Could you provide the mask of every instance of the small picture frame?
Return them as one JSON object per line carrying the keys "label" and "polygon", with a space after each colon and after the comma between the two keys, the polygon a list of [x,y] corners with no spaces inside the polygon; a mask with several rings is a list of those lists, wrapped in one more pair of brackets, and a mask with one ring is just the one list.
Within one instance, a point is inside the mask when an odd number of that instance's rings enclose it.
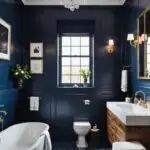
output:
{"label": "small picture frame", "polygon": [[34,59],[36,60],[30,60],[30,69],[32,74],[43,74],[43,60],[38,60]]}
{"label": "small picture frame", "polygon": [[35,43],[30,43],[30,57],[33,58],[42,58],[43,56],[43,43],[39,43],[41,42],[37,43],[39,42]]}

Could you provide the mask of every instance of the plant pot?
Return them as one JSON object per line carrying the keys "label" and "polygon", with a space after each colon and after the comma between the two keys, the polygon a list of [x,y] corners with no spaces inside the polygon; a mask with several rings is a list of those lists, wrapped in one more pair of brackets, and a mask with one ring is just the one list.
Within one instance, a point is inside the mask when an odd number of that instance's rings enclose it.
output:
{"label": "plant pot", "polygon": [[88,87],[87,80],[88,79],[84,79],[84,82],[83,87]]}

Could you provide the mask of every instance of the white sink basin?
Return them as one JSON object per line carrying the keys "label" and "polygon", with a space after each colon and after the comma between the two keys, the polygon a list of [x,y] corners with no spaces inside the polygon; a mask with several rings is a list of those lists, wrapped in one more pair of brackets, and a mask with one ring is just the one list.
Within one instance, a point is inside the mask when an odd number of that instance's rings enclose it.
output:
{"label": "white sink basin", "polygon": [[142,107],[138,105],[129,103],[121,102],[107,102],[107,108],[115,114],[121,121],[127,125],[133,126],[132,125],[136,126],[143,125],[150,125],[150,112],[149,110]]}
{"label": "white sink basin", "polygon": [[119,103],[115,105],[120,108],[123,112],[129,114],[140,115],[147,114],[148,113],[148,109],[146,109],[138,105],[129,103]]}

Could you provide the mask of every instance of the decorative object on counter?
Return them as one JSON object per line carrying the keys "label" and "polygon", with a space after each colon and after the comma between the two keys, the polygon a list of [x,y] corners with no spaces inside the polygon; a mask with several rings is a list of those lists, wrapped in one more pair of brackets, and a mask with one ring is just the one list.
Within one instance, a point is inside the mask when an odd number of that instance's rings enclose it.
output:
{"label": "decorative object on counter", "polygon": [[89,78],[90,78],[91,73],[89,69],[81,69],[80,72],[81,77],[84,79],[84,83],[83,86],[86,87],[88,86],[88,82],[87,84]]}
{"label": "decorative object on counter", "polygon": [[126,104],[127,103],[131,103],[131,99],[128,95],[125,99]]}
{"label": "decorative object on counter", "polygon": [[10,60],[10,55],[11,41],[11,25],[10,25],[5,21],[1,18],[0,19],[0,59],[3,59]]}
{"label": "decorative object on counter", "polygon": [[30,67],[32,74],[43,74],[43,60],[30,60]]}
{"label": "decorative object on counter", "polygon": [[109,39],[108,42],[108,43],[105,47],[105,51],[108,51],[106,52],[111,54],[116,50],[115,46],[114,41],[113,39]]}
{"label": "decorative object on counter", "polygon": [[33,58],[42,58],[43,56],[43,43],[30,43],[30,57]]}
{"label": "decorative object on counter", "polygon": [[12,67],[12,71],[11,69],[13,77],[16,79],[17,83],[17,87],[20,89],[23,87],[24,81],[30,79],[32,77],[31,74],[30,69],[29,71],[27,64],[26,66],[22,66],[18,64],[13,68]]}

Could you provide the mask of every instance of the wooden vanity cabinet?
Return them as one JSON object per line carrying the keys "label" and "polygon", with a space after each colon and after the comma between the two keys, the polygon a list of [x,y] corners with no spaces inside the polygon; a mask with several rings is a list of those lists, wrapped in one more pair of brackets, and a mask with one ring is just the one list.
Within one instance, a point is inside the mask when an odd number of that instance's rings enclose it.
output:
{"label": "wooden vanity cabinet", "polygon": [[121,120],[108,109],[107,110],[107,129],[108,139],[110,143],[112,143],[118,141],[138,141],[142,143],[147,149],[148,150],[150,150],[150,126],[128,126],[124,124]]}

